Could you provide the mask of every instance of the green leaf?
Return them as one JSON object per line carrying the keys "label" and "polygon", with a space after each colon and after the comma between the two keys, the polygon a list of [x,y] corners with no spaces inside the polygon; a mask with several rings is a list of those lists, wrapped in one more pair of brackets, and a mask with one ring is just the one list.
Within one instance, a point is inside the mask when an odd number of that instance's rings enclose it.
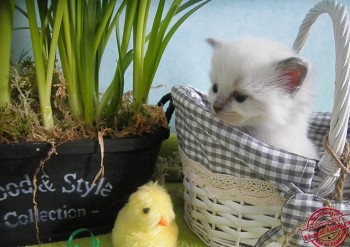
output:
{"label": "green leaf", "polygon": [[[155,37],[152,37],[153,33],[152,34],[153,28],[150,34],[149,33],[150,37],[148,45],[148,49],[152,49],[146,52],[145,62],[146,66],[145,70],[143,90],[141,94],[148,95],[151,86],[155,75],[164,52],[169,42],[175,33],[182,24],[194,13],[199,9],[211,1],[209,0],[205,1],[191,0],[187,2],[182,5],[180,5],[182,1],[178,0],[178,1],[175,0],[169,9],[165,17],[161,23],[159,29],[160,29]],[[173,18],[176,14],[179,14],[186,10],[188,11],[181,16],[172,26],[170,25]],[[194,6],[195,4],[196,6],[189,10],[190,7]],[[196,5],[198,2],[203,2],[200,4]],[[166,32],[169,28],[170,26],[170,31]],[[151,41],[151,36],[152,38],[152,44]]]}
{"label": "green leaf", "polygon": [[26,0],[26,4],[29,24],[30,32],[32,43],[33,52],[35,64],[36,75],[38,92],[39,94],[40,107],[42,123],[44,127],[53,127],[53,121],[51,104],[50,99],[46,94],[46,75],[47,69],[45,59],[42,54],[44,54],[43,49],[45,49],[45,44],[42,44],[41,42],[39,29],[37,25],[36,15],[35,4],[33,0]]}

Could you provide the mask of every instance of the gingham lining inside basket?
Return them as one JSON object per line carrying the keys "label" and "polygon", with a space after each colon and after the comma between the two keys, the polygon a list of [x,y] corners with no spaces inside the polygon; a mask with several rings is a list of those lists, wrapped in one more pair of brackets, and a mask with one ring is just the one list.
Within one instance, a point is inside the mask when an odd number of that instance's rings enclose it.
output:
{"label": "gingham lining inside basket", "polygon": [[[285,192],[289,194],[299,190],[307,192],[310,188],[317,162],[318,161],[309,159],[278,149],[272,147],[259,141],[235,128],[232,128],[223,124],[210,112],[205,94],[189,86],[177,86],[172,89],[173,100],[176,110],[176,128],[179,139],[179,144],[186,153],[189,158],[201,164],[206,168],[213,172],[235,175],[250,178],[262,178],[275,184]],[[310,134],[310,139],[322,140],[327,131],[324,121],[329,122],[329,115],[322,114],[314,117],[315,124],[325,128],[323,134],[322,128],[312,127]]]}

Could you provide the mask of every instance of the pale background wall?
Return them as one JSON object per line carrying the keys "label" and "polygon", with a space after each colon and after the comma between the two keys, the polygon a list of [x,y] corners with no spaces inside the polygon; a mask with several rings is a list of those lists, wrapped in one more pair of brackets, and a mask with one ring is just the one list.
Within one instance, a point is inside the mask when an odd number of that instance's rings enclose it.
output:
{"label": "pale background wall", "polygon": [[[174,85],[190,85],[206,92],[209,86],[208,73],[210,65],[211,48],[206,44],[205,39],[211,37],[227,41],[246,36],[254,36],[267,38],[284,44],[291,47],[303,18],[312,7],[320,1],[317,0],[213,0],[193,15],[183,24],[170,42],[169,46],[165,53],[154,82],[154,86],[165,84],[165,86],[151,90],[149,102],[156,103],[160,97],[170,91]],[[334,85],[334,44],[332,24],[330,18],[326,15],[322,15],[312,28],[310,37],[302,53],[312,63],[315,74],[315,89],[316,101],[314,107],[314,111],[331,111],[333,98]],[[117,54],[115,40],[112,39],[107,48],[103,62],[100,76],[102,84],[101,91],[105,90],[112,77],[115,66],[115,59]],[[18,58],[21,50],[30,48],[30,39],[27,31],[16,31],[13,36],[13,44],[12,57],[14,61]],[[15,26],[25,26],[25,20],[20,14],[16,13]],[[127,72],[126,83],[126,91],[131,88],[131,74]],[[350,0],[339,0],[346,6],[350,7]],[[24,5],[23,0],[17,0],[18,4]],[[156,10],[156,0],[151,9]]]}

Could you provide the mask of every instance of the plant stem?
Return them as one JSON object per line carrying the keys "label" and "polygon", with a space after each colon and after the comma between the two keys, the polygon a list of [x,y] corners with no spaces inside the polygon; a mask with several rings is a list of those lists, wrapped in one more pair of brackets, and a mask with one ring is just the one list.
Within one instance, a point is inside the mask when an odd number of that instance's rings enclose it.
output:
{"label": "plant stem", "polygon": [[77,7],[72,3],[74,1],[70,1],[66,3],[63,16],[63,26],[61,29],[61,36],[59,37],[58,44],[61,62],[65,78],[67,84],[68,98],[70,111],[72,115],[75,119],[81,119],[83,114],[82,106],[78,91],[78,75],[76,67],[77,61],[76,56],[77,52],[76,43],[73,38],[75,34],[74,30],[76,30],[76,22],[74,14]]}
{"label": "plant stem", "polygon": [[26,4],[29,24],[30,31],[35,65],[37,85],[38,89],[40,105],[40,109],[42,118],[42,123],[44,127],[53,127],[53,122],[51,105],[45,94],[46,91],[45,86],[45,75],[46,69],[45,62],[43,58],[42,48],[40,42],[40,36],[39,31],[37,25],[36,18],[35,5],[33,0],[26,0]]}
{"label": "plant stem", "polygon": [[0,107],[5,107],[10,104],[10,85],[9,78],[10,64],[11,42],[12,34],[13,18],[15,2],[14,0],[4,0],[0,2],[0,24],[1,22],[0,29],[0,64]]}
{"label": "plant stem", "polygon": [[134,101],[139,102],[143,102],[146,100],[142,94],[143,73],[144,59],[144,53],[145,37],[147,20],[150,3],[149,0],[140,1],[138,6],[137,15],[136,21],[134,29],[134,56],[133,83],[133,87]]}
{"label": "plant stem", "polygon": [[66,6],[67,0],[60,0],[57,5],[56,10],[54,21],[52,29],[52,35],[50,44],[47,64],[46,83],[46,94],[49,99],[51,96],[52,83],[53,71],[55,66],[56,52],[61,25],[63,17],[64,9],[65,4]]}
{"label": "plant stem", "polygon": [[[112,80],[109,86],[106,91],[103,95],[97,107],[96,112],[96,117],[97,121],[101,120],[104,114],[108,115],[113,112],[117,112],[121,101],[124,89],[124,75],[125,71],[128,67],[132,60],[132,52],[127,52],[129,45],[131,34],[135,16],[136,15],[138,2],[136,1],[132,1],[124,0],[121,4],[118,10],[112,25],[115,26],[117,45],[119,56],[116,69]],[[119,25],[120,17],[125,8],[125,16],[123,28],[122,40],[120,45],[120,34]]]}
{"label": "plant stem", "polygon": [[[50,128],[54,126],[51,103],[51,98],[52,76],[54,66],[58,35],[62,21],[64,5],[67,0],[59,0],[56,8],[55,21],[52,30],[52,37],[51,42],[49,47],[47,49],[48,44],[44,42],[39,42],[44,40],[41,35],[45,35],[43,30],[40,34],[37,24],[35,5],[34,0],[26,0],[26,4],[33,51],[36,73],[37,85],[38,89],[42,122],[43,126],[47,128]],[[48,60],[46,62],[45,51],[49,49]]]}

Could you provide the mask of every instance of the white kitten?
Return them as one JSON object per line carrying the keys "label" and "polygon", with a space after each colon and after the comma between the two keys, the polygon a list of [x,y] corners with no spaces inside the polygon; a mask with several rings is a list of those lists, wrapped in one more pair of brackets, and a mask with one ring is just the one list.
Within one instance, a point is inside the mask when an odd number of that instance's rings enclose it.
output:
{"label": "white kitten", "polygon": [[318,158],[315,147],[307,137],[308,119],[312,103],[312,80],[310,74],[311,69],[309,63],[297,54],[284,46],[262,39],[245,39],[230,43],[225,43],[208,38],[208,42],[213,48],[212,66],[210,74],[212,85],[209,92],[209,100],[213,111],[221,121],[227,124],[238,127],[263,142],[282,149],[310,158]]}

